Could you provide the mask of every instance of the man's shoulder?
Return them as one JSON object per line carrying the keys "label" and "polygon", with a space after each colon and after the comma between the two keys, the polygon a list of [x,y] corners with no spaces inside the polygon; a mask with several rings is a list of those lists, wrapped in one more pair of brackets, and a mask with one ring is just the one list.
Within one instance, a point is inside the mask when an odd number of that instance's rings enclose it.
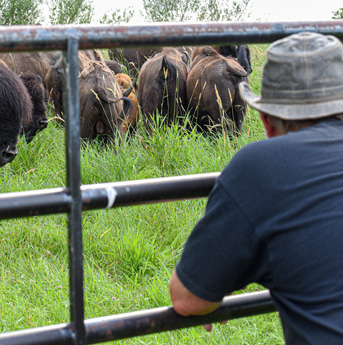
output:
{"label": "man's shoulder", "polygon": [[294,156],[292,154],[297,148],[296,143],[285,136],[278,136],[280,137],[271,138],[251,143],[245,146],[237,152],[224,169],[219,180],[225,184],[235,181],[264,181],[274,174],[283,170],[286,158]]}
{"label": "man's shoulder", "polygon": [[234,156],[229,163],[229,165],[234,164],[246,164],[248,165],[253,164],[253,165],[261,163],[261,164],[265,164],[265,161],[270,159],[272,155],[277,155],[285,146],[289,148],[288,142],[284,136],[280,137],[271,138],[258,141],[250,143],[239,150]]}

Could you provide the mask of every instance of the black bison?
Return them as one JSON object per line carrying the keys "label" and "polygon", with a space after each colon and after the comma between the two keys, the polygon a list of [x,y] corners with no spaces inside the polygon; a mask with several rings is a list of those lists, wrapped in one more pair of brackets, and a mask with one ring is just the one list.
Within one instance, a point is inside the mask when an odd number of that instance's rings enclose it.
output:
{"label": "black bison", "polygon": [[126,113],[131,110],[131,102],[128,98],[123,97],[121,89],[116,81],[113,72],[103,63],[92,60],[89,64],[79,75],[80,103],[80,137],[86,140],[98,139],[107,142],[109,138],[114,140],[118,138],[120,143],[123,136],[123,124]]}
{"label": "black bison", "polygon": [[174,48],[168,47],[157,53],[144,63],[139,74],[138,100],[146,128],[151,132],[151,126],[154,122],[157,111],[161,116],[166,117],[166,123],[170,125],[175,122],[177,115],[184,114],[187,104],[187,98],[186,83],[188,72],[188,56]]}
{"label": "black bison", "polygon": [[24,126],[22,130],[24,134],[27,143],[31,142],[35,135],[40,131],[47,127],[48,123],[47,114],[46,116],[47,108],[44,100],[45,98],[45,91],[42,80],[39,76],[32,73],[22,73],[19,77],[23,82],[28,92],[33,106],[32,111],[32,117],[31,121]]}
{"label": "black bison", "polygon": [[138,102],[136,94],[136,87],[135,89],[136,80],[132,81],[130,77],[126,74],[122,73],[115,74],[115,78],[124,95],[128,97],[132,102],[132,107],[131,111],[126,113],[123,125],[123,134],[125,134],[128,130],[133,131],[136,127],[139,120],[139,111]]}
{"label": "black bison", "polygon": [[190,68],[187,80],[187,94],[192,116],[193,123],[200,129],[204,131],[212,130],[221,132],[223,128],[228,129],[230,133],[237,135],[240,133],[246,110],[246,105],[240,95],[238,88],[238,84],[243,80],[247,80],[248,72],[245,71],[238,62],[233,59],[226,58],[219,54],[213,47],[206,46],[204,47],[197,47],[194,51]]}
{"label": "black bison", "polygon": [[[63,77],[62,72],[63,56],[61,52],[57,52],[50,60],[50,66],[46,76],[46,84],[50,101],[54,104],[54,112],[56,116],[63,119],[63,111],[64,113],[63,104]],[[83,72],[81,71],[88,66],[91,60],[83,51],[79,51],[78,56],[79,67],[79,72]]]}
{"label": "black bison", "polygon": [[248,46],[249,45],[229,45],[227,46],[220,46],[215,48],[220,54],[226,57],[231,57],[237,59],[237,60],[244,69],[250,74],[252,71],[250,55],[250,50]]}
{"label": "black bison", "polygon": [[1,104],[0,111],[0,127],[1,131],[0,142],[0,167],[2,167],[13,160],[17,154],[17,146],[18,136],[23,126],[27,125],[31,121],[32,107],[32,103],[29,95],[23,83],[15,73],[4,66],[0,64],[0,100]]}

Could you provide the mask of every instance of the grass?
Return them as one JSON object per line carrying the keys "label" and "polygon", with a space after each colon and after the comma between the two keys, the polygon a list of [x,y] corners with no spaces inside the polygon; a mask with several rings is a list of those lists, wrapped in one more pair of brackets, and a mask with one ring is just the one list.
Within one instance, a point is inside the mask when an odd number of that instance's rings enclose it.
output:
{"label": "grass", "polygon": [[[204,214],[206,199],[200,199],[160,204],[156,204],[106,210],[87,211],[83,213],[84,284],[85,308],[85,318],[91,318],[163,306],[171,304],[168,292],[169,279],[173,268],[179,258],[186,239],[199,218]],[[68,251],[67,216],[62,214],[48,216],[6,220],[2,220],[0,231],[1,244],[0,269],[0,333],[65,322],[69,322]],[[204,137],[196,132],[187,132],[181,127],[176,125],[165,130],[157,128],[151,136],[146,136],[141,122],[135,136],[126,138],[121,147],[117,147],[115,155],[113,147],[91,143],[81,147],[81,164],[82,184],[88,184],[221,171],[238,149],[253,141],[264,138],[264,130],[256,112],[248,109],[241,137],[230,141],[227,136]],[[19,144],[19,155],[13,162],[0,170],[0,188],[3,193],[65,186],[66,181],[64,135],[64,129],[53,120],[46,129],[42,131],[28,146],[22,138]],[[122,344],[283,344],[283,339],[281,326],[277,314],[274,313],[229,321],[227,325],[216,324],[210,334],[199,327],[123,340]],[[265,48],[258,46],[252,46],[252,64],[254,69],[250,81],[256,93],[259,89]],[[254,291],[262,288],[252,283],[243,291]]]}

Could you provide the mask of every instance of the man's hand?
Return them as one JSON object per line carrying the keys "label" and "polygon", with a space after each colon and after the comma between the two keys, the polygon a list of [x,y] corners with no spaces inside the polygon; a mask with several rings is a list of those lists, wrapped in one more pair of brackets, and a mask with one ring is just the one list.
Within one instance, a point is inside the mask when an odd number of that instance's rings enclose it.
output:
{"label": "man's hand", "polygon": [[[212,331],[212,324],[206,324],[202,326],[206,329],[205,330],[209,332]],[[227,321],[222,321],[218,323],[224,324],[227,324]]]}

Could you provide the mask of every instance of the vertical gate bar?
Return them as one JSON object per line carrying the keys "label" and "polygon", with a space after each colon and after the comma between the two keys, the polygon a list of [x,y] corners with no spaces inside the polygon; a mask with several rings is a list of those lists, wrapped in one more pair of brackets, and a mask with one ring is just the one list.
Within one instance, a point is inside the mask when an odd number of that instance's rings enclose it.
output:
{"label": "vertical gate bar", "polygon": [[76,345],[86,345],[86,339],[84,321],[83,269],[82,246],[82,217],[81,184],[80,161],[80,114],[78,76],[78,52],[79,42],[75,37],[68,38],[68,50],[63,52],[64,70],[64,88],[63,101],[65,114],[66,128],[65,132],[66,140],[67,185],[72,199],[70,212],[68,216],[69,265],[70,299],[70,313],[72,328],[75,335],[74,341]]}

